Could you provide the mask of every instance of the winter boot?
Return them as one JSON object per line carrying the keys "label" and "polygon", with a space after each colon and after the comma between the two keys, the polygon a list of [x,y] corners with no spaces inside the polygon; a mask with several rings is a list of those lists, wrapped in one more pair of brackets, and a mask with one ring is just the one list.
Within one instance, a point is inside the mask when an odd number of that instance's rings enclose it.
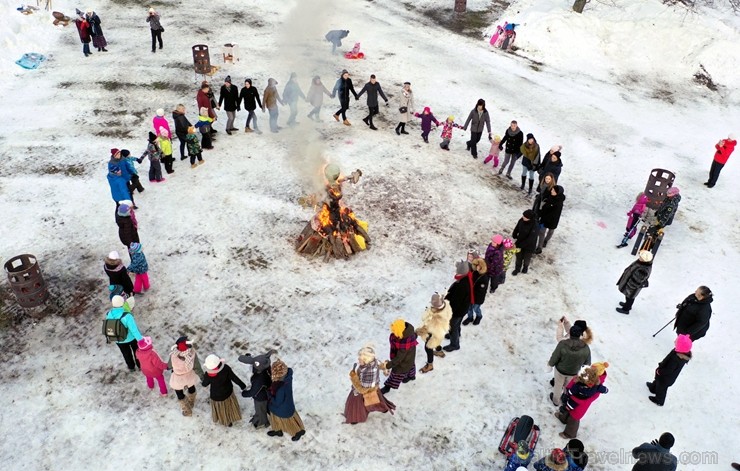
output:
{"label": "winter boot", "polygon": [[290,439],[295,442],[299,441],[304,434],[305,434],[305,430],[301,430],[297,433]]}
{"label": "winter boot", "polygon": [[338,114],[334,114],[333,116],[336,121],[339,121],[339,116]]}
{"label": "winter boot", "polygon": [[380,392],[384,395],[389,393],[391,389],[391,387],[386,385],[380,389]]}
{"label": "winter boot", "polygon": [[401,133],[404,134],[409,134],[405,129],[406,123],[401,123]]}
{"label": "winter boot", "polygon": [[196,399],[197,393],[197,391],[187,396],[186,399],[190,405],[191,408],[191,410],[194,405]]}
{"label": "winter boot", "polygon": [[435,350],[433,353],[433,355],[441,358],[445,358],[446,354],[444,351],[444,350],[439,349],[441,350]]}
{"label": "winter boot", "polygon": [[281,437],[283,436],[283,432],[279,430],[278,431],[272,430],[267,432],[267,435],[273,437]]}
{"label": "winter boot", "polygon": [[351,126],[351,124],[346,118],[343,122],[343,124],[347,126]]}
{"label": "winter boot", "polygon": [[398,123],[398,124],[395,129],[396,134],[399,135],[400,135],[400,130],[402,123]]}
{"label": "winter boot", "polygon": [[534,180],[533,179],[529,179],[528,191],[528,195],[531,196],[533,187]]}
{"label": "winter boot", "polygon": [[524,190],[526,179],[525,175],[524,177],[523,175],[521,178],[521,190]]}
{"label": "winter boot", "polygon": [[429,372],[433,370],[433,364],[431,363],[427,363],[425,366],[420,369],[421,374],[422,373],[426,373]]}
{"label": "winter boot", "polygon": [[182,412],[182,415],[188,417],[192,416],[192,408],[190,404],[187,399],[185,399],[179,400]]}
{"label": "winter boot", "polygon": [[370,117],[366,117],[361,120],[368,126],[370,126],[370,123],[368,119]]}

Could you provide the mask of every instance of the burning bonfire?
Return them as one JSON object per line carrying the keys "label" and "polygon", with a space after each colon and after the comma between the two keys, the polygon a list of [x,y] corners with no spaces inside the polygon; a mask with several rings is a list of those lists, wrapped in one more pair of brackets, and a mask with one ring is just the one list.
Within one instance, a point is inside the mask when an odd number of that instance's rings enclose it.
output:
{"label": "burning bonfire", "polygon": [[322,201],[315,202],[318,211],[300,234],[296,242],[296,250],[300,253],[319,256],[323,255],[326,261],[332,256],[336,258],[347,258],[351,255],[366,249],[370,244],[370,240],[367,230],[368,226],[366,222],[358,220],[352,210],[341,203],[342,195],[342,185],[346,182],[357,183],[362,173],[359,169],[355,171],[348,177],[341,176],[338,166],[329,163],[324,169],[326,198]]}

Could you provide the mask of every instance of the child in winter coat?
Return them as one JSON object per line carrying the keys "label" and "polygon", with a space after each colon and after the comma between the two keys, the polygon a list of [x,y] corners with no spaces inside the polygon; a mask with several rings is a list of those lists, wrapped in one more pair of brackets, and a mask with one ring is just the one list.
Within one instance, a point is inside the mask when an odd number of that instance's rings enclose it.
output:
{"label": "child in winter coat", "polygon": [[156,110],[156,113],[152,121],[154,132],[161,136],[162,135],[161,130],[164,128],[166,131],[166,138],[171,139],[172,135],[170,129],[169,123],[165,117],[165,112],[163,108],[161,108]]}
{"label": "child in winter coat", "polygon": [[149,182],[162,182],[166,180],[162,177],[161,166],[162,153],[157,142],[157,137],[154,133],[149,132],[147,148],[138,160],[139,164],[146,157],[148,157],[150,162],[149,177]]}
{"label": "child in winter coat", "polygon": [[[190,158],[191,168],[196,168],[199,163],[201,165],[204,161],[202,157],[202,149],[195,132],[195,127],[191,126],[188,128],[188,132],[186,138],[188,154]],[[198,164],[196,164],[196,157],[198,161]]]}
{"label": "child in winter coat", "polygon": [[419,371],[426,373],[433,370],[434,355],[444,358],[446,354],[440,347],[446,333],[449,332],[450,322],[452,315],[452,310],[450,306],[439,293],[434,293],[431,299],[431,305],[424,313],[422,317],[422,326],[416,329],[416,335],[425,341],[424,349],[427,357],[427,364]]}
{"label": "child in winter coat", "polygon": [[391,370],[390,375],[385,382],[384,387],[380,390],[382,394],[386,394],[392,389],[398,389],[401,383],[406,383],[416,379],[415,356],[416,353],[417,337],[413,326],[402,319],[397,319],[391,325],[391,333],[389,337],[390,347],[390,360],[383,363],[382,370]]}
{"label": "child in winter coat", "polygon": [[212,129],[212,124],[213,120],[208,114],[208,109],[202,106],[199,111],[198,121],[196,123],[194,127],[198,129],[202,136],[201,141],[201,147],[208,150],[213,149],[211,137]]}
{"label": "child in winter coat", "polygon": [[[564,439],[571,439],[576,438],[580,423],[580,420],[584,417],[590,406],[603,393],[609,392],[606,388],[597,388],[584,398],[577,397],[572,393],[577,383],[587,381],[582,378],[583,375],[572,379],[568,384],[566,388],[565,394],[568,399],[564,406],[555,415],[561,422],[566,425],[564,431],[558,435]],[[598,378],[599,384],[603,386],[607,377],[606,368],[609,366],[606,362],[593,364],[586,369],[588,379],[595,374]]]}
{"label": "child in winter coat", "polygon": [[463,129],[462,127],[454,122],[454,116],[449,116],[443,124],[443,129],[441,134],[442,140],[440,147],[444,150],[449,151],[449,144],[452,138],[453,128]]}
{"label": "child in winter coat", "polygon": [[136,221],[133,215],[133,210],[129,205],[122,202],[119,206],[116,212],[116,222],[119,228],[119,238],[122,244],[124,244],[128,249],[133,242],[140,242],[138,234]]}
{"label": "child in winter coat", "polygon": [[268,404],[270,425],[272,430],[267,433],[270,436],[283,436],[283,432],[289,433],[293,442],[298,441],[305,433],[305,428],[301,418],[296,410],[293,397],[292,382],[293,370],[287,367],[287,365],[278,358],[271,366],[271,385],[269,389],[269,394],[270,398]]}
{"label": "child in winter coat", "polygon": [[[597,393],[605,394],[609,390],[604,386],[600,382],[596,368],[587,368],[578,376],[578,379],[572,386],[565,390],[565,403],[560,407],[572,410],[578,405],[576,399],[584,400],[593,396]],[[603,362],[604,368],[608,368],[608,362]]]}
{"label": "child in winter coat", "polygon": [[132,195],[135,188],[140,193],[144,191],[144,187],[141,185],[139,176],[134,164],[135,162],[139,163],[137,159],[131,156],[130,151],[126,149],[123,149],[120,151],[121,155],[121,164],[125,165],[130,174],[129,176],[130,180],[129,189]]}
{"label": "child in winter coat", "polygon": [[242,391],[242,397],[251,397],[254,403],[255,413],[249,421],[255,428],[264,427],[268,427],[270,424],[268,416],[268,392],[271,385],[270,356],[277,353],[275,350],[270,350],[263,355],[253,356],[249,353],[239,356],[238,361],[252,366],[252,375],[250,379],[250,388]]}
{"label": "child in winter coat", "polygon": [[482,319],[482,314],[480,306],[484,303],[486,294],[489,287],[489,282],[488,269],[485,260],[479,257],[474,259],[471,263],[473,269],[472,273],[473,287],[473,301],[470,306],[467,313],[467,318],[461,323],[466,326],[472,322],[475,325],[479,325]]}
{"label": "child in winter coat", "polygon": [[635,235],[637,224],[645,212],[646,208],[647,208],[648,198],[642,191],[637,196],[634,204],[631,210],[627,212],[628,219],[624,236],[621,243],[616,248],[622,248],[627,246],[630,239]]}
{"label": "child in winter coat", "polygon": [[236,383],[242,390],[246,390],[246,385],[221,358],[214,354],[207,356],[204,364],[206,371],[202,381],[202,386],[206,387],[210,386],[210,393],[212,417],[213,422],[231,427],[233,423],[242,419],[239,404],[236,397],[233,392],[233,387],[232,383]]}
{"label": "child in winter coat", "polygon": [[683,368],[692,358],[691,347],[692,349],[692,342],[689,335],[677,335],[675,342],[675,348],[661,361],[656,369],[653,382],[646,383],[649,390],[654,395],[649,397],[649,400],[659,406],[663,406],[665,401],[668,388],[674,384]]}
{"label": "child in winter coat", "polygon": [[517,448],[516,452],[511,454],[507,461],[506,466],[503,471],[518,471],[521,469],[527,469],[527,468],[534,456],[525,440],[522,440],[517,443]]}
{"label": "child in winter coat", "polygon": [[163,155],[162,160],[164,164],[166,173],[170,174],[174,172],[172,165],[175,159],[172,156],[172,146],[171,139],[169,136],[169,131],[163,127],[161,127],[158,132],[159,136],[158,141],[159,147]]}
{"label": "child in winter coat", "polygon": [[141,372],[145,375],[148,388],[153,391],[155,379],[158,383],[161,396],[166,397],[168,393],[163,373],[168,367],[167,363],[163,362],[158,354],[153,348],[151,337],[144,337],[138,341],[138,349],[136,352],[136,356],[141,366]]}
{"label": "child in winter coat", "polygon": [[[195,384],[203,377],[203,373],[197,353],[186,336],[182,336],[177,339],[176,344],[170,349],[169,366],[173,372],[170,378],[170,386],[174,389],[179,402],[181,406],[183,416],[191,416],[193,407],[197,394]],[[185,391],[187,389],[188,396],[186,398]]]}
{"label": "child in winter coat", "polygon": [[128,271],[135,274],[134,289],[134,294],[139,294],[149,289],[150,287],[148,272],[148,264],[145,256],[143,253],[141,244],[136,242],[132,242],[129,247],[129,251],[131,259],[131,263],[128,268]]}
{"label": "child in winter coat", "polygon": [[494,293],[499,285],[505,283],[506,272],[504,268],[504,253],[505,249],[503,245],[504,238],[499,233],[492,236],[491,242],[487,248],[485,254],[485,258],[490,284],[489,292]]}
{"label": "child in winter coat", "polygon": [[488,164],[493,158],[493,168],[497,168],[499,164],[499,157],[500,151],[499,146],[501,142],[501,136],[495,135],[493,139],[492,144],[488,156],[484,159],[483,164]]}
{"label": "child in winter coat", "polygon": [[[125,306],[126,302],[122,296],[114,296],[111,300],[112,309],[109,310],[106,315],[106,321],[118,321],[117,324],[121,324],[126,328],[127,334],[125,338],[121,339],[116,339],[115,342],[119,349],[130,371],[134,372],[136,367],[140,367],[140,362],[135,356],[138,346],[137,342],[143,338],[136,323],[133,315],[129,309]],[[106,335],[107,340],[114,340],[109,337]],[[104,334],[108,331],[104,329]]]}
{"label": "child in winter coat", "polygon": [[562,449],[554,448],[549,455],[534,463],[534,469],[537,471],[566,471],[569,467],[565,453]]}
{"label": "child in winter coat", "polygon": [[431,112],[431,110],[429,107],[425,107],[422,114],[414,113],[414,116],[421,119],[421,125],[422,131],[421,135],[425,143],[428,143],[428,136],[431,131],[431,126],[432,122],[437,126],[441,125]]}
{"label": "child in winter coat", "polygon": [[113,286],[118,285],[122,286],[124,293],[129,296],[133,295],[134,288],[133,283],[122,261],[118,252],[114,250],[110,252],[104,260],[104,272],[108,275],[109,281],[109,285]]}

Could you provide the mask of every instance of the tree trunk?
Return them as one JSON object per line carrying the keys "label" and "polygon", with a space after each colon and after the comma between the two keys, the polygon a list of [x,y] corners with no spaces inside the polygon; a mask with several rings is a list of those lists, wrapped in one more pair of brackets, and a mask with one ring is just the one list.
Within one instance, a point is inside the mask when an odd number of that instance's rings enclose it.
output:
{"label": "tree trunk", "polygon": [[466,12],[466,8],[467,0],[455,0],[454,11],[458,13],[462,13]]}

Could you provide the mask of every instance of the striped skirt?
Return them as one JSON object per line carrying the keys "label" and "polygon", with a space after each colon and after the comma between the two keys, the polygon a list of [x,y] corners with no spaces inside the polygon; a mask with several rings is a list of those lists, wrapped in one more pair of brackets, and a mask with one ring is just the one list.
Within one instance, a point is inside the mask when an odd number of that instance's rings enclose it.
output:
{"label": "striped skirt", "polygon": [[216,401],[211,399],[212,418],[213,422],[228,426],[242,419],[238,401],[233,393],[224,401]]}
{"label": "striped skirt", "polygon": [[296,411],[291,417],[287,418],[278,417],[274,414],[270,413],[269,418],[271,429],[275,431],[281,431],[290,435],[291,437],[295,435],[300,431],[305,430],[303,422]]}

